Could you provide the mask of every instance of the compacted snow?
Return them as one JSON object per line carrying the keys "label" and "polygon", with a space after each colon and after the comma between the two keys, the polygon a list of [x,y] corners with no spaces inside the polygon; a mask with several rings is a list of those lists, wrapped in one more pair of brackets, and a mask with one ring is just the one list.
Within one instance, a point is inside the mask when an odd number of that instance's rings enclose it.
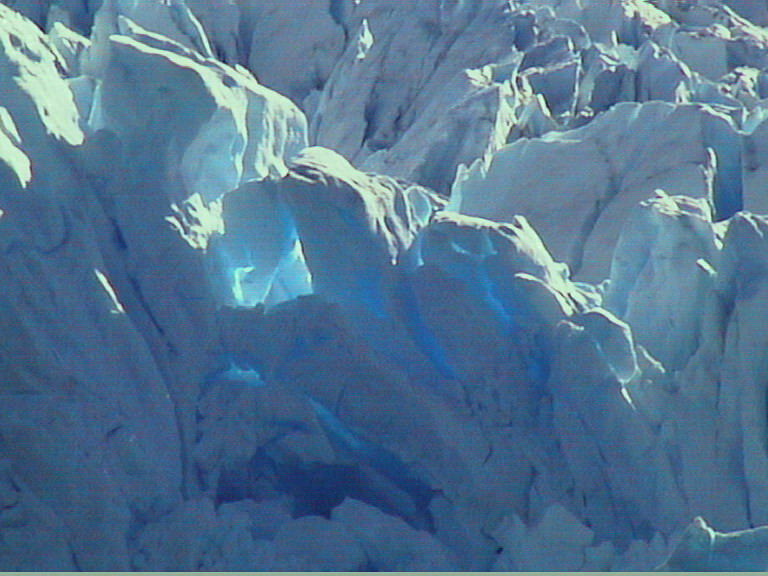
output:
{"label": "compacted snow", "polygon": [[767,570],[768,551],[768,2],[746,0],[7,0],[0,4],[0,570],[428,570]]}

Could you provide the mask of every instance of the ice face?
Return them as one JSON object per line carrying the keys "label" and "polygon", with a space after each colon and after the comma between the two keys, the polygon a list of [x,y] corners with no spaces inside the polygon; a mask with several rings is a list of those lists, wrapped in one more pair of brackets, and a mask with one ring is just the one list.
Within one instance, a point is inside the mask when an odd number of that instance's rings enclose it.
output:
{"label": "ice face", "polygon": [[8,169],[13,171],[20,185],[24,187],[31,181],[31,165],[29,159],[20,147],[21,143],[19,134],[12,117],[6,108],[0,108],[0,122],[2,122],[2,137],[0,151],[3,161]]}
{"label": "ice face", "polygon": [[[277,3],[261,0],[242,3],[240,14],[246,32],[240,41],[249,49],[246,53],[249,68],[268,86],[289,97],[298,104],[302,104],[312,90],[322,87],[330,75],[336,61],[342,52],[349,33],[338,7],[334,16],[334,8],[349,3],[345,1],[319,3],[309,0],[287,3]],[[290,43],[284,42],[283,38],[293,38]]]}
{"label": "ice face", "polygon": [[[711,109],[694,106],[675,106],[654,102],[645,104],[620,104],[585,127],[571,132],[549,134],[541,138],[520,140],[503,148],[485,161],[478,161],[458,178],[453,187],[451,206],[465,214],[506,220],[517,213],[525,215],[537,229],[555,256],[568,262],[577,277],[595,281],[604,277],[626,213],[636,203],[651,196],[656,188],[662,188],[669,193],[711,198],[718,216],[728,217],[741,207],[739,138],[730,122]],[[719,176],[711,177],[712,163],[717,163]],[[520,174],[518,178],[508,179],[510,173]],[[714,158],[708,151],[714,149]]]}
{"label": "ice face", "polygon": [[[151,515],[176,503],[181,475],[178,433],[167,388],[147,344],[126,314],[121,313],[123,294],[116,294],[100,235],[102,218],[92,186],[81,174],[76,148],[84,139],[71,91],[60,74],[60,62],[53,46],[33,24],[1,5],[3,91],[2,136],[4,165],[2,180],[0,239],[4,282],[2,316],[4,372],[2,430],[3,492],[21,520],[16,522],[3,518],[3,566],[23,570],[38,565],[129,567],[125,538],[131,511]],[[82,534],[77,543],[64,543],[59,535],[68,532]],[[17,544],[29,537],[30,546],[21,554]],[[94,350],[115,347],[102,356]],[[51,560],[40,560],[50,548]]]}
{"label": "ice face", "polygon": [[659,569],[681,571],[685,570],[708,571],[728,570],[733,571],[755,571],[764,570],[767,562],[768,545],[765,527],[729,533],[721,533],[712,529],[701,517],[697,517],[686,530],[680,542],[669,560]]}
{"label": "ice face", "polygon": [[222,217],[225,227],[224,234],[213,239],[210,249],[215,268],[214,277],[220,277],[219,284],[223,292],[219,301],[228,305],[254,306],[260,303],[276,304],[312,292],[312,280],[306,265],[301,245],[297,235],[295,223],[287,205],[278,194],[278,185],[272,180],[249,182],[227,194],[222,201]]}
{"label": "ice face", "polygon": [[[277,177],[285,173],[284,160],[303,146],[306,137],[303,116],[285,99],[257,84],[249,75],[224,65],[209,64],[193,53],[173,44],[156,47],[135,28],[129,28],[137,39],[125,36],[112,36],[110,40],[110,63],[104,72],[94,107],[100,110],[100,122],[91,129],[109,128],[129,137],[136,137],[138,132],[146,129],[157,130],[157,122],[163,122],[166,139],[173,141],[174,154],[181,156],[179,169],[183,182],[182,199],[199,193],[206,203],[216,200],[247,178]],[[147,120],[130,104],[153,99],[154,118],[147,127]],[[142,74],[144,81],[138,85],[132,82],[132,74]]]}
{"label": "ice face", "polygon": [[[357,45],[351,42],[339,59],[312,108],[308,110],[312,142],[333,149],[365,168],[412,180],[443,192],[447,191],[459,164],[467,163],[502,144],[512,120],[507,102],[509,87],[490,78],[482,68],[493,60],[511,56],[515,30],[513,22],[508,20],[503,2],[445,4],[434,0],[428,0],[414,13],[405,5],[383,1],[363,2],[351,11],[347,26],[356,26],[365,21],[374,39],[364,59],[359,59]],[[488,40],[482,47],[471,39],[481,35]],[[344,123],[333,120],[343,116]]]}
{"label": "ice face", "polygon": [[648,350],[666,366],[674,369],[684,366],[695,349],[704,295],[713,289],[714,281],[712,265],[717,259],[717,239],[711,223],[711,213],[707,202],[683,197],[671,197],[661,192],[657,198],[643,202],[629,218],[616,249],[611,269],[611,279],[606,298],[606,306],[618,314],[634,327],[634,335]]}
{"label": "ice face", "polygon": [[0,4],[0,509],[0,568],[114,570],[533,570],[764,569],[768,515],[766,382],[768,253],[765,191],[768,37],[761,3],[726,1],[469,0],[286,2],[266,0],[17,1]]}
{"label": "ice face", "polygon": [[366,174],[355,169],[342,157],[333,151],[319,147],[309,147],[292,160],[287,177],[280,182],[278,194],[290,211],[312,279],[314,291],[344,305],[357,306],[380,317],[388,315],[395,267],[402,260],[425,221],[425,204],[429,203],[429,194],[414,187],[405,187],[394,179]]}
{"label": "ice face", "polygon": [[[285,159],[305,143],[304,117],[287,100],[259,86],[248,74],[202,63],[204,59],[174,41],[123,22],[127,36],[97,36],[84,53],[70,52],[70,65],[61,59],[61,48],[10,9],[0,5],[5,40],[2,130],[3,154],[2,234],[4,278],[3,329],[15,339],[6,339],[4,358],[8,359],[2,429],[13,445],[2,450],[2,462],[10,471],[2,483],[31,521],[12,528],[4,521],[3,566],[22,569],[41,564],[32,554],[50,545],[53,559],[62,565],[60,532],[79,533],[78,542],[64,545],[74,566],[125,569],[133,564],[124,540],[133,516],[158,520],[179,502],[191,469],[196,390],[218,360],[213,314],[215,307],[204,250],[210,238],[223,232],[217,200],[247,177],[276,177],[285,173]],[[30,554],[13,552],[13,543],[34,532]],[[172,97],[175,89],[188,90],[188,104],[177,107]],[[78,73],[76,58],[82,56],[84,76],[68,82],[61,75]],[[20,313],[22,300],[37,310],[31,323]],[[94,350],[116,347],[102,356]]]}

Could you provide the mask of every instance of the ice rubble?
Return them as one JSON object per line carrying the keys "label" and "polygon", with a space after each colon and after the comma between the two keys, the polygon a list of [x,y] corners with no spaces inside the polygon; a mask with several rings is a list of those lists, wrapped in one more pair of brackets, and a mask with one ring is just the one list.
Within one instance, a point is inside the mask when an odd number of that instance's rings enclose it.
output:
{"label": "ice rubble", "polygon": [[732,1],[564,0],[271,2],[266,0],[105,0],[98,2],[8,0],[0,5],[0,326],[5,336],[0,346],[0,569],[171,570],[491,570],[764,569],[768,560],[768,468],[766,392],[768,229],[764,178],[768,161],[767,11],[758,3]]}

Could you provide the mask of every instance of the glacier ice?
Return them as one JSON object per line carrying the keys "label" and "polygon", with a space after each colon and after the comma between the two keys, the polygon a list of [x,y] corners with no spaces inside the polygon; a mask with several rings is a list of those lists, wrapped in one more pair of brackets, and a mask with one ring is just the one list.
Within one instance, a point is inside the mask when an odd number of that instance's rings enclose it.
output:
{"label": "glacier ice", "polygon": [[[248,66],[261,81],[300,104],[328,81],[335,63],[344,49],[349,33],[344,22],[343,11],[334,10],[335,5],[341,8],[350,0],[333,1],[320,3],[310,0],[282,3],[258,0],[241,4],[240,18],[248,31],[241,41],[246,50]],[[284,38],[291,38],[289,43]]]}
{"label": "glacier ice", "polygon": [[711,224],[712,219],[710,206],[702,199],[695,200],[689,197],[673,197],[660,190],[659,195],[640,204],[629,218],[615,251],[611,266],[610,284],[605,297],[606,306],[626,320],[633,328],[633,334],[666,368],[677,369],[683,367],[698,345],[702,309],[706,307],[704,300],[714,287],[714,272],[712,268],[718,253],[718,238]]}
{"label": "glacier ice", "polygon": [[723,534],[712,529],[701,517],[697,517],[686,530],[670,558],[659,569],[669,571],[765,571],[768,544],[764,527]]}
{"label": "glacier ice", "polygon": [[[409,5],[384,1],[362,2],[352,10],[349,19],[352,23],[363,18],[375,39],[364,59],[357,59],[357,44],[350,43],[324,84],[315,105],[308,110],[312,142],[335,150],[345,157],[370,169],[401,177],[445,191],[449,187],[456,167],[498,147],[509,128],[509,114],[506,102],[508,87],[478,74],[479,79],[465,78],[465,70],[480,71],[487,65],[511,55],[517,30],[502,1],[446,3],[428,0],[412,14]],[[472,41],[478,34],[487,39],[482,44]],[[349,120],[341,123],[333,120],[341,114]]]}
{"label": "glacier ice", "polygon": [[465,0],[286,2],[270,0],[6,0],[0,11],[0,570],[569,570],[763,570],[768,560],[767,246],[768,86],[768,8],[741,0]]}
{"label": "glacier ice", "polygon": [[[715,109],[704,106],[649,102],[618,104],[586,126],[571,131],[549,133],[540,138],[524,138],[507,145],[488,158],[476,160],[470,169],[460,173],[453,186],[451,205],[457,211],[471,215],[506,220],[519,212],[532,222],[556,257],[568,263],[578,278],[596,282],[606,276],[612,252],[629,209],[661,188],[667,193],[709,198],[718,218],[726,218],[742,207],[739,135],[730,120]],[[516,180],[506,177],[511,171],[521,175]]]}
{"label": "glacier ice", "polygon": [[227,193],[221,201],[223,234],[212,236],[210,246],[212,277],[218,278],[219,301],[225,304],[253,306],[262,302],[271,305],[312,292],[312,281],[296,231],[296,225],[285,202],[278,192],[277,183],[270,180],[251,180]]}
{"label": "glacier ice", "polygon": [[392,178],[363,173],[334,151],[320,147],[307,147],[290,161],[287,177],[279,183],[278,196],[287,206],[294,223],[311,276],[314,291],[344,305],[359,305],[361,309],[379,316],[387,315],[394,268],[411,246],[419,230],[429,217],[431,194],[418,186],[404,185]]}

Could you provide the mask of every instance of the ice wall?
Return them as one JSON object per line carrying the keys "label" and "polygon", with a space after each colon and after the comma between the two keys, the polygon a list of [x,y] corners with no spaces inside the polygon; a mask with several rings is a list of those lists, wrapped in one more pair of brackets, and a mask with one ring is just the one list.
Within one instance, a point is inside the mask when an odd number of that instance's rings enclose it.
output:
{"label": "ice wall", "polygon": [[766,11],[760,2],[599,0],[342,0],[330,2],[105,0],[93,2],[7,1],[0,4],[0,519],[0,570],[651,570],[764,570],[768,564],[768,447],[767,217],[768,107]]}

